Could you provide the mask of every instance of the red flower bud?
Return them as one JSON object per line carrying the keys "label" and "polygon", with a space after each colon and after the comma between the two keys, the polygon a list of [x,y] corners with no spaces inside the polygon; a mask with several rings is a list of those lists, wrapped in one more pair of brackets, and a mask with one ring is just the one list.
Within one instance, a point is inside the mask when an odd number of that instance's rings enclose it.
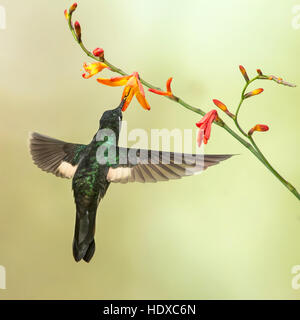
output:
{"label": "red flower bud", "polygon": [[104,57],[104,50],[101,48],[97,48],[93,50],[93,55],[97,57]]}
{"label": "red flower bud", "polygon": [[77,20],[74,25],[75,31],[78,41],[81,41],[81,27],[79,22]]}

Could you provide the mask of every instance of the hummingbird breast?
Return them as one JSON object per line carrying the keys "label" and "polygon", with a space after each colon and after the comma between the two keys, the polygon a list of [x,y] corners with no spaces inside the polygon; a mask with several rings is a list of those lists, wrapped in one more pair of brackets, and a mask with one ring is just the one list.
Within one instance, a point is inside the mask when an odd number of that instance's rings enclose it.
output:
{"label": "hummingbird breast", "polygon": [[90,150],[83,158],[80,163],[76,171],[75,175],[73,179],[73,188],[75,197],[82,197],[86,199],[95,200],[97,199],[97,203],[103,198],[110,183],[106,179],[109,168],[105,165],[99,164],[96,158],[96,153],[94,150]]}

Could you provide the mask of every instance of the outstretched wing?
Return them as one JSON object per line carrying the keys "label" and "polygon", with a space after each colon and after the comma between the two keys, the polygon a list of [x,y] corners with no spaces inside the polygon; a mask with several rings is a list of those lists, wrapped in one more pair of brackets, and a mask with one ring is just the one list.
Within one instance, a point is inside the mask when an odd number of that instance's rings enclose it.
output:
{"label": "outstretched wing", "polygon": [[219,155],[201,155],[156,151],[143,149],[123,148],[120,147],[118,151],[119,155],[119,160],[117,165],[110,167],[108,172],[107,179],[110,182],[128,183],[129,182],[138,182],[145,183],[150,182],[167,181],[171,179],[179,179],[185,176],[188,176],[196,174],[218,163],[231,157],[231,154]]}
{"label": "outstretched wing", "polygon": [[86,147],[86,145],[69,143],[59,140],[34,132],[29,135],[29,146],[31,155],[34,162],[38,167],[44,171],[51,173],[59,177],[68,178],[72,178],[74,175],[78,166],[82,153]]}

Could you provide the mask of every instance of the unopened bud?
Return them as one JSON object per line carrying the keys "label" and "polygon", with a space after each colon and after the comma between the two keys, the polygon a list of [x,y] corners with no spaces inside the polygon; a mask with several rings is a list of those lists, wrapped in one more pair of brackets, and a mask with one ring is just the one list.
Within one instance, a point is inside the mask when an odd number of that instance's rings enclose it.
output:
{"label": "unopened bud", "polygon": [[103,58],[104,56],[104,50],[101,48],[97,48],[93,50],[93,55],[97,57]]}
{"label": "unopened bud", "polygon": [[266,125],[260,124],[255,125],[253,128],[252,128],[249,130],[248,135],[251,136],[255,131],[264,132],[269,130],[269,127]]}
{"label": "unopened bud", "polygon": [[257,69],[257,71],[258,75],[262,76],[263,74],[261,70],[262,69]]}
{"label": "unopened bud", "polygon": [[257,89],[256,89],[252,91],[247,93],[247,94],[244,95],[244,99],[257,95],[263,92],[265,90],[261,88]]}
{"label": "unopened bud", "polygon": [[224,112],[228,110],[225,104],[220,101],[216,99],[213,99],[213,103],[219,108],[223,111],[224,111]]}
{"label": "unopened bud", "polygon": [[75,32],[77,37],[78,41],[81,41],[81,27],[79,22],[77,20],[74,25]]}
{"label": "unopened bud", "polygon": [[77,7],[77,3],[73,3],[69,9],[69,14],[71,14],[75,11]]}
{"label": "unopened bud", "polygon": [[67,10],[64,10],[64,14],[67,21],[69,19],[69,15]]}
{"label": "unopened bud", "polygon": [[245,69],[241,64],[239,67],[239,68],[244,78],[247,83],[249,82],[249,78]]}

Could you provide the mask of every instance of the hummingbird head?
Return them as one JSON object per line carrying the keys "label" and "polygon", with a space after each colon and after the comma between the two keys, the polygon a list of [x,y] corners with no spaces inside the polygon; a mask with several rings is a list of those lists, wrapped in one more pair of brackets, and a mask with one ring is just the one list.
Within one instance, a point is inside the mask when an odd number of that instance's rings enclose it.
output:
{"label": "hummingbird head", "polygon": [[110,110],[105,111],[102,116],[99,123],[100,129],[110,129],[114,131],[115,132],[119,132],[120,127],[120,123],[122,120],[122,108],[124,104],[125,100],[126,99],[124,99],[117,108]]}

